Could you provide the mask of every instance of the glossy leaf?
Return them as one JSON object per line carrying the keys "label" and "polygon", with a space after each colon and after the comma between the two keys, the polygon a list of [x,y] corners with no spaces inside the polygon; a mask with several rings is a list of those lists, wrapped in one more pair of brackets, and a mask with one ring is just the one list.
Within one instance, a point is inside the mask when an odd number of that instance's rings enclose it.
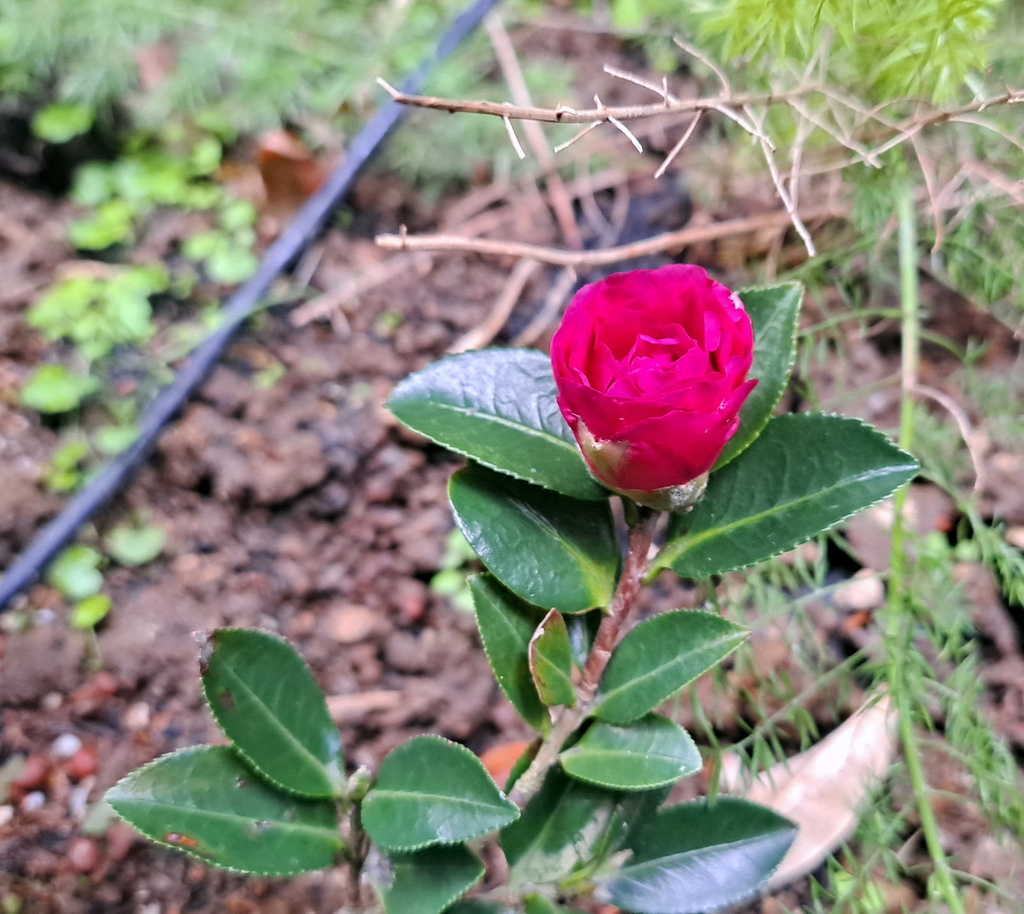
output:
{"label": "glossy leaf", "polygon": [[547,706],[571,705],[575,703],[575,691],[572,681],[572,660],[568,630],[563,616],[556,610],[550,610],[534,634],[529,644],[529,664],[535,686],[542,701]]}
{"label": "glossy leaf", "polygon": [[327,709],[324,697],[304,659],[284,640],[267,632],[239,629],[222,629],[212,632],[204,646],[201,669],[204,692],[213,715],[237,749],[260,773],[286,790],[306,796],[338,796],[344,784],[340,737]]}
{"label": "glossy leaf", "polygon": [[430,439],[496,470],[574,498],[603,501],[609,494],[590,475],[573,436],[556,404],[556,389],[548,357],[539,351],[524,349],[486,349],[445,358],[406,378],[396,386],[387,404],[392,413],[406,425]]}
{"label": "glossy leaf", "polygon": [[753,565],[779,554],[882,499],[913,478],[919,468],[915,460],[878,431],[855,419],[832,415],[798,414],[773,418],[755,442],[735,460],[711,476],[705,497],[688,515],[675,515],[669,529],[669,539],[656,562],[659,567],[670,567],[683,577],[700,578]]}
{"label": "glossy leaf", "polygon": [[613,654],[601,680],[593,713],[598,719],[617,724],[627,724],[643,716],[729,654],[746,636],[747,630],[717,615],[693,611],[668,612],[643,622],[627,634]]}
{"label": "glossy leaf", "polygon": [[278,790],[255,775],[229,747],[198,746],[164,756],[126,776],[107,792],[106,799],[118,814],[151,840],[186,852],[209,864],[264,875],[287,875],[331,866],[342,849],[335,807],[331,801],[303,799]]}
{"label": "glossy leaf", "polygon": [[693,740],[685,730],[665,717],[651,713],[629,725],[621,726],[599,722],[595,723],[575,745],[560,754],[562,768],[573,777],[609,788],[623,790],[642,790],[670,784],[701,769],[701,756]]}
{"label": "glossy leaf", "polygon": [[608,790],[570,778],[556,768],[548,773],[540,790],[527,804],[519,820],[502,830],[501,844],[510,867],[510,886],[558,883],[606,858],[643,821],[649,819],[666,794],[661,791],[624,793]]}
{"label": "glossy leaf", "polygon": [[601,610],[593,610],[587,613],[570,615],[566,620],[572,655],[573,663],[581,669],[585,666],[594,640],[604,615]]}
{"label": "glossy leaf", "polygon": [[598,897],[631,911],[647,914],[697,914],[730,906],[754,894],[779,864],[797,834],[794,824],[766,808],[741,799],[719,798],[712,806],[703,801],[671,807],[661,811],[648,826],[640,830],[628,844],[634,853],[623,868],[599,888]]}
{"label": "glossy leaf", "polygon": [[749,395],[740,412],[741,425],[717,461],[715,469],[722,468],[755,440],[769,420],[788,383],[796,355],[796,339],[799,313],[803,295],[803,287],[797,282],[766,287],[742,290],[738,293],[752,322],[755,342],[753,361],[749,377],[758,379],[758,384]]}
{"label": "glossy leaf", "polygon": [[433,847],[411,853],[391,854],[383,861],[382,872],[372,875],[386,914],[439,914],[481,879],[484,871],[482,862],[463,845],[448,847]]}
{"label": "glossy leaf", "polygon": [[526,722],[538,730],[546,728],[548,720],[546,710],[537,693],[529,667],[528,650],[531,637],[544,616],[543,610],[521,599],[502,585],[491,574],[472,576],[468,581],[473,598],[477,622],[485,652],[500,687]]}
{"label": "glossy leaf", "polygon": [[604,604],[610,599],[619,561],[609,502],[586,502],[566,497],[472,464],[452,476],[448,491],[458,526],[490,571],[517,595],[537,605],[573,614]]}
{"label": "glossy leaf", "polygon": [[410,851],[437,844],[455,844],[507,825],[518,817],[519,811],[499,790],[478,758],[466,748],[437,736],[419,736],[393,749],[382,762],[375,785],[362,804],[362,825],[375,843],[390,850]]}

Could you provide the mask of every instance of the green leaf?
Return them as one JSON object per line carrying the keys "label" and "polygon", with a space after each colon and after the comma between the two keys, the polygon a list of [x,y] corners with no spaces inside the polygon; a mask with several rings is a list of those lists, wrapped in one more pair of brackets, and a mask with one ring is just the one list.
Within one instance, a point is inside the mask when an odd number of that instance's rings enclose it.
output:
{"label": "green leaf", "polygon": [[77,407],[85,397],[96,391],[99,385],[94,377],[73,374],[61,365],[44,365],[35,369],[20,392],[20,402],[25,406],[49,414],[66,412]]}
{"label": "green leaf", "polygon": [[478,758],[466,748],[437,736],[419,736],[393,749],[382,762],[375,786],[367,795],[361,809],[362,825],[375,843],[390,850],[410,851],[437,844],[457,844],[506,825],[518,817],[519,809],[503,796]]}
{"label": "green leaf", "polygon": [[229,244],[213,252],[205,261],[205,265],[208,276],[212,281],[222,284],[235,284],[243,282],[253,274],[259,265],[259,260],[253,252],[247,248],[236,244]]}
{"label": "green leaf", "polygon": [[738,293],[752,322],[755,345],[752,366],[748,377],[759,379],[759,383],[749,395],[740,413],[741,425],[736,433],[726,446],[715,466],[716,470],[727,464],[755,440],[768,422],[786,387],[795,361],[798,318],[803,296],[803,287],[798,283],[787,283],[781,285],[743,290]]}
{"label": "green leaf", "polygon": [[580,670],[585,667],[594,640],[604,615],[601,610],[594,610],[587,613],[570,615],[566,620],[573,662]]}
{"label": "green leaf", "polygon": [[701,767],[701,756],[693,740],[685,730],[665,717],[651,713],[629,725],[621,726],[596,722],[573,747],[560,753],[562,768],[573,777],[602,786],[622,790],[642,790],[670,784],[681,778],[697,772]]}
{"label": "green leaf", "polygon": [[379,873],[373,873],[372,877],[383,904],[386,914],[439,914],[481,879],[485,870],[480,860],[463,845],[448,847],[432,847],[412,853],[388,855]]}
{"label": "green leaf", "polygon": [[131,233],[135,210],[126,200],[114,199],[101,204],[92,216],[72,222],[68,231],[69,238],[76,248],[91,250],[101,250],[119,242],[126,241]]}
{"label": "green leaf", "polygon": [[287,875],[331,866],[343,847],[338,833],[336,812],[333,802],[306,800],[283,793],[254,775],[229,747],[198,746],[166,755],[126,776],[107,792],[106,799],[119,815],[152,840],[186,852],[210,864],[262,875]]}
{"label": "green leaf", "polygon": [[501,844],[510,867],[509,884],[515,886],[558,883],[582,871],[590,871],[618,847],[639,824],[651,816],[665,796],[663,790],[623,793],[609,790],[569,778],[556,767],[547,774],[541,788],[527,804],[519,820],[501,831]]}
{"label": "green leaf", "polygon": [[701,578],[749,566],[776,556],[882,499],[913,478],[919,469],[915,460],[878,431],[855,419],[832,415],[798,414],[773,418],[755,442],[737,459],[711,476],[705,497],[688,515],[676,515],[670,523],[668,541],[656,561],[657,567],[670,567],[683,577]]}
{"label": "green leaf", "polygon": [[84,630],[93,628],[106,617],[112,605],[111,597],[103,594],[94,594],[77,602],[73,608],[69,620],[70,625],[75,629]]}
{"label": "green leaf", "polygon": [[478,898],[471,898],[458,901],[446,909],[444,914],[515,914],[516,908],[496,902],[483,900]]}
{"label": "green leaf", "polygon": [[499,474],[472,463],[452,476],[448,490],[457,524],[489,570],[516,594],[537,605],[570,613],[583,611],[607,603],[611,596],[619,561],[609,502],[582,502]]}
{"label": "green leaf", "polygon": [[572,679],[572,660],[568,630],[563,616],[556,610],[550,610],[529,642],[529,664],[535,686],[542,701],[548,706],[573,705],[576,697]]}
{"label": "green leaf", "polygon": [[556,904],[547,896],[536,893],[532,893],[524,896],[524,910],[525,914],[585,914],[577,909],[572,909]]}
{"label": "green leaf", "polygon": [[339,734],[332,721],[322,693],[311,672],[299,654],[285,640],[265,632],[240,629],[219,629],[212,632],[202,650],[201,669],[204,692],[212,713],[235,747],[260,773],[285,790],[306,796],[330,797],[339,795],[344,783]]}
{"label": "green leaf", "polygon": [[741,799],[720,798],[712,805],[702,801],[666,808],[628,843],[633,853],[624,868],[598,888],[598,897],[626,909],[647,914],[697,914],[730,906],[754,894],[777,868],[798,832],[794,824],[766,808]]}
{"label": "green leaf", "polygon": [[94,445],[99,452],[106,456],[114,456],[123,452],[134,443],[138,436],[138,427],[133,424],[124,424],[122,425],[106,425],[96,428],[92,436]]}
{"label": "green leaf", "polygon": [[77,544],[64,549],[49,567],[46,576],[47,581],[69,599],[79,601],[98,593],[103,584],[103,577],[99,569],[103,557],[98,551],[88,546]]}
{"label": "green leaf", "polygon": [[105,541],[105,548],[109,556],[121,565],[131,567],[147,564],[159,556],[166,541],[166,533],[162,528],[152,524],[139,527],[129,524],[120,524],[111,530]]}
{"label": "green leaf", "polygon": [[528,652],[531,637],[544,615],[543,611],[515,595],[489,574],[471,576],[469,580],[478,627],[485,652],[499,685],[514,707],[528,724],[536,729],[545,729],[548,724],[547,712],[537,693],[530,670]]}
{"label": "green leaf", "polygon": [[88,131],[92,126],[95,112],[89,106],[81,104],[56,103],[48,105],[37,112],[32,121],[32,131],[35,136],[44,141],[57,144],[64,143]]}
{"label": "green leaf", "polygon": [[747,635],[747,630],[717,615],[695,611],[676,611],[657,616],[638,625],[626,635],[614,653],[602,677],[592,714],[597,718],[615,724],[627,724],[641,717],[731,653]]}
{"label": "green leaf", "polygon": [[393,391],[386,405],[400,421],[434,441],[498,471],[575,498],[600,501],[609,495],[590,475],[573,436],[556,404],[556,389],[548,357],[539,351],[523,349],[490,349],[453,356],[434,363],[403,380]]}

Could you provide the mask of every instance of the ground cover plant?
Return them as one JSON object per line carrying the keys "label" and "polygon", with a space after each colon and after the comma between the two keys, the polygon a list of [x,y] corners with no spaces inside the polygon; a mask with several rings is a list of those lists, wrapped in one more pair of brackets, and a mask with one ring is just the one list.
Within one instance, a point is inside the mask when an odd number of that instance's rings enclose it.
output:
{"label": "ground cover plant", "polygon": [[[756,848],[794,846],[751,910],[1013,910],[1020,875],[1019,636],[1014,616],[1021,597],[1020,409],[1015,178],[1020,173],[1010,10],[920,3],[861,17],[872,38],[846,32],[839,4],[779,15],[742,44],[751,9],[736,3],[670,25],[696,45],[637,34],[627,45],[557,22],[507,35],[496,21],[487,28],[511,102],[490,122],[474,88],[432,86],[443,98],[404,100],[468,113],[421,113],[419,124],[462,125],[535,173],[527,184],[464,167],[465,195],[419,209],[376,175],[366,179],[344,242],[336,227],[300,272],[325,292],[291,312],[267,312],[160,446],[154,467],[5,619],[0,697],[0,872],[13,878],[3,905],[28,910],[95,904],[126,910],[155,896],[189,911],[250,904],[333,909],[380,890],[395,910],[412,894],[440,911],[460,880],[418,879],[429,861],[487,873],[460,906],[469,910],[619,903],[628,910],[661,909],[645,877],[675,875],[656,824],[699,814],[728,834],[712,848],[670,848],[717,871],[742,809]],[[553,345],[557,366],[543,394],[517,382],[511,409],[531,403],[556,426],[567,465],[624,493],[595,501],[537,486],[545,464],[499,418],[478,435],[446,427],[451,389],[483,389],[550,365],[534,348],[484,349],[431,364],[442,352],[504,343],[545,349],[574,275],[680,248],[742,296],[755,336],[752,393],[737,374],[732,394],[775,415],[750,444],[741,421],[698,503],[655,530],[656,560],[632,606],[633,632],[681,614],[742,624],[750,634],[657,710],[632,721],[603,719],[586,648],[625,574],[627,531],[647,515],[648,495],[621,471],[618,433],[576,405],[556,412],[556,385],[583,368]],[[244,223],[222,225],[220,196],[167,245],[168,206],[141,199],[128,224],[85,218],[86,230],[120,232],[98,271],[57,275],[33,265],[8,299],[0,417],[14,450],[0,505],[5,556],[132,431],[133,415],[107,401],[131,377],[136,411],[152,391],[131,351],[165,352],[154,379],[180,364],[168,323],[196,305],[175,277],[197,275],[201,297],[217,296],[217,252],[254,249],[258,201]],[[810,455],[846,415],[880,426],[921,463],[913,487],[791,550],[758,534],[735,544],[712,529],[728,503],[722,481],[741,476],[764,499],[777,476],[752,463],[794,430],[827,419]],[[211,840],[202,816],[170,821],[134,806],[133,779],[174,772],[177,763],[197,788],[235,770],[257,806],[233,811],[238,843]],[[614,550],[574,538],[561,574],[600,605],[573,613],[572,594],[532,591],[525,556],[558,563],[560,550],[527,548],[537,530],[508,520],[542,520],[561,502],[572,519],[610,503]],[[553,46],[562,59],[580,58],[576,92],[553,93],[588,132],[548,160],[525,118],[556,115],[514,80],[517,63]],[[435,812],[467,790],[493,814],[491,838],[426,826],[417,851],[396,833],[396,809]],[[40,360],[96,380],[79,407],[37,422],[31,370]],[[69,282],[89,313],[126,308],[131,339],[91,334],[36,290]],[[207,862],[280,872],[296,832],[311,839],[287,864],[331,868],[289,883],[219,876]],[[135,844],[99,798],[117,779],[169,749],[182,752],[140,769],[110,795],[154,838],[191,856]],[[554,827],[582,796],[613,824],[585,848]],[[547,819],[555,851],[573,842],[572,858],[554,860],[521,840],[555,786],[569,796]],[[612,3],[594,21],[640,31],[665,18],[659,4]],[[178,140],[156,137],[135,152],[168,151],[187,183],[221,194],[219,170],[192,172]],[[247,728],[247,688],[270,731],[307,740],[315,765]],[[404,781],[446,767],[462,773],[432,805],[409,795]],[[193,678],[192,630],[204,632],[202,687],[234,750],[219,746]],[[537,751],[556,784],[505,772],[492,752],[514,758]],[[413,231],[382,239],[396,250],[382,265],[360,233],[393,229],[412,214]],[[275,708],[271,680],[305,697],[314,723]],[[778,391],[757,362],[772,347],[796,360]],[[786,316],[796,281],[806,286],[802,313],[771,331],[762,321],[770,303]],[[396,426],[380,408],[387,396],[398,419],[469,459],[469,465]],[[724,542],[752,560],[785,552],[737,572],[715,563]],[[654,510],[686,506],[702,486],[659,495]],[[156,263],[170,282],[120,295]],[[634,396],[659,379],[657,348],[633,354],[650,362]],[[521,622],[511,647],[485,625],[496,618]],[[760,884],[776,858],[766,855],[735,894]],[[31,265],[47,258],[10,233],[5,240]],[[894,39],[908,34],[937,51],[903,55]],[[305,830],[277,821],[299,808],[316,820]],[[508,892],[497,845],[512,859],[516,886]],[[657,756],[635,748],[669,738],[676,748]],[[130,156],[99,174],[141,173]],[[443,238],[418,236],[442,212]],[[575,127],[558,124],[551,144],[572,141]],[[316,675],[278,638],[248,628],[287,635]],[[472,616],[451,607],[447,593],[476,605]],[[66,129],[55,109],[38,129]],[[633,159],[634,140],[662,161]],[[238,852],[275,840],[272,854]],[[290,671],[274,681],[258,664]]]}

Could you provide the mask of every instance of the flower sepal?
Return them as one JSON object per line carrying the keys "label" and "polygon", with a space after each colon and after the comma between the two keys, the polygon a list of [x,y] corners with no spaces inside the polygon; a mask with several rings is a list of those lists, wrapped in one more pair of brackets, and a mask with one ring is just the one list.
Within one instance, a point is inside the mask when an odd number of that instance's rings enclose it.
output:
{"label": "flower sepal", "polygon": [[655,490],[614,490],[619,494],[632,500],[638,504],[661,511],[676,513],[685,513],[691,510],[703,497],[707,488],[708,474],[706,473],[688,483]]}

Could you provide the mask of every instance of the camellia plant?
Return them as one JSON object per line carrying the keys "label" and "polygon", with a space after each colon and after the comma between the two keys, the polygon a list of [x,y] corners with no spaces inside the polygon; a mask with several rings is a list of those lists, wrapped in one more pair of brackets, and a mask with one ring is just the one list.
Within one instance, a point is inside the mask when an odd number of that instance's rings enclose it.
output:
{"label": "camellia plant", "polygon": [[[657,708],[736,649],[747,633],[718,612],[668,611],[638,621],[633,613],[641,587],[666,568],[687,579],[706,579],[765,561],[887,496],[914,476],[917,463],[880,433],[854,418],[811,414],[772,416],[793,366],[801,288],[790,284],[733,293],[693,265],[613,275],[578,292],[552,341],[550,358],[534,350],[489,349],[446,358],[409,377],[395,388],[388,407],[407,426],[469,459],[451,479],[449,494],[456,522],[488,570],[470,581],[481,640],[500,687],[536,735],[501,790],[470,750],[436,735],[417,736],[388,753],[377,771],[346,774],[340,741],[310,670],[284,641],[263,632],[225,629],[206,636],[200,670],[209,707],[233,745],[195,747],[167,755],[128,775],[107,793],[115,810],[150,838],[217,865],[260,874],[290,874],[343,863],[375,890],[387,914],[495,914],[511,910],[549,914],[590,900],[645,914],[688,914],[726,907],[759,891],[795,839],[795,825],[767,808],[730,796],[666,806],[672,784],[701,770],[701,755],[691,736]],[[486,877],[482,858],[499,861],[498,848],[506,861]]]}

